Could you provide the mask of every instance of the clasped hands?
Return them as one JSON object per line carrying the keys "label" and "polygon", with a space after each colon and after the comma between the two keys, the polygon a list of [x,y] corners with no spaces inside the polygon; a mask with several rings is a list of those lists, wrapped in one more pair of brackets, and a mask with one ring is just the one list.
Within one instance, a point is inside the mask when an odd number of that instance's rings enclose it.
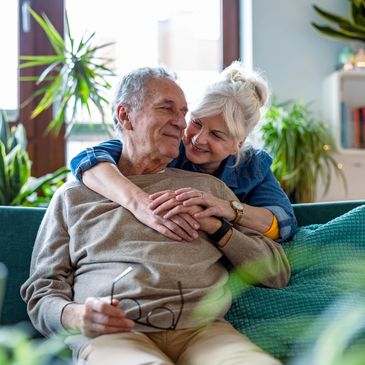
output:
{"label": "clasped hands", "polygon": [[[159,192],[149,195],[149,199],[153,201],[147,207],[152,211],[154,215],[166,220],[171,220],[178,225],[180,229],[184,229],[186,233],[190,233],[190,229],[193,229],[196,234],[198,229],[210,234],[215,232],[220,226],[215,217],[224,217],[230,220],[234,219],[235,215],[231,207],[229,202],[218,198],[209,193],[190,188],[182,188],[175,191],[167,190]],[[193,239],[197,237],[195,235]]]}

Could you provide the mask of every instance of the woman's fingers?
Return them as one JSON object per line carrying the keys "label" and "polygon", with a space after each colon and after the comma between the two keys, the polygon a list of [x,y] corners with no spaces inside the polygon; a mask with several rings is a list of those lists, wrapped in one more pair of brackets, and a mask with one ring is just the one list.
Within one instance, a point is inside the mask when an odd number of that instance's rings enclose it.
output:
{"label": "woman's fingers", "polygon": [[202,199],[204,194],[204,192],[195,189],[187,188],[189,189],[183,188],[185,189],[179,189],[174,192],[176,196],[176,200],[179,201],[185,201],[192,198],[198,198]]}
{"label": "woman's fingers", "polygon": [[188,213],[189,215],[189,210],[190,208],[188,206],[182,205],[181,204],[176,206],[175,207],[164,214],[163,218],[168,219],[170,219],[175,216],[180,214],[184,214]]}
{"label": "woman's fingers", "polygon": [[171,200],[175,200],[175,193],[172,191],[162,191],[164,192],[160,192],[150,195],[149,197],[152,201],[149,206],[150,209],[153,210],[160,207],[163,204]]}
{"label": "woman's fingers", "polygon": [[149,199],[154,200],[162,195],[166,194],[167,193],[171,192],[171,190],[164,190],[162,191],[156,192],[152,194],[149,195]]}
{"label": "woman's fingers", "polygon": [[179,202],[174,198],[173,198],[164,202],[157,207],[158,208],[152,209],[151,205],[150,207],[153,211],[153,213],[160,216],[164,215],[167,211],[169,211],[177,206],[182,204],[183,203]]}

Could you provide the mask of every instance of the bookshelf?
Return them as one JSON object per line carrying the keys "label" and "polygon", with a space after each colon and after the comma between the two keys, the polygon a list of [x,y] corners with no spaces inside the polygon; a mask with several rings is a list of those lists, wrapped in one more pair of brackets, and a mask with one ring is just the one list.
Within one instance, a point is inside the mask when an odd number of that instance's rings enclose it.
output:
{"label": "bookshelf", "polygon": [[324,102],[323,115],[323,119],[329,123],[332,129],[338,151],[343,154],[360,155],[365,155],[365,71],[358,71],[352,70],[350,71],[339,71],[332,74],[324,81],[324,94],[323,98]]}
{"label": "bookshelf", "polygon": [[[324,82],[323,93],[323,120],[330,124],[335,140],[337,151],[334,157],[342,166],[342,170],[346,177],[348,186],[348,191],[346,192],[340,180],[333,177],[331,186],[328,193],[324,198],[322,195],[323,187],[320,181],[317,188],[317,201],[348,200],[361,199],[365,198],[364,182],[365,180],[365,113],[363,126],[359,124],[360,130],[357,131],[357,142],[355,147],[354,118],[354,110],[360,107],[365,107],[365,71],[357,70],[350,71],[337,71],[326,78]],[[360,132],[364,133],[363,137],[364,141],[360,140]]]}

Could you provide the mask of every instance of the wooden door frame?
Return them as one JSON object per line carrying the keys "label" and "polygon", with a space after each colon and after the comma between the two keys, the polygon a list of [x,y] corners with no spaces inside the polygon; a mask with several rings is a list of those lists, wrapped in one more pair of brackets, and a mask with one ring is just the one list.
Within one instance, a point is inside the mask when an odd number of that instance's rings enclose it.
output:
{"label": "wooden door frame", "polygon": [[[48,109],[35,118],[31,120],[31,114],[39,99],[32,100],[22,107],[23,102],[28,100],[37,88],[36,82],[25,81],[19,81],[19,100],[21,106],[19,112],[19,122],[23,123],[27,133],[28,143],[28,150],[32,164],[32,175],[38,177],[55,170],[65,165],[65,148],[66,146],[63,129],[57,137],[52,134],[44,134],[49,123],[52,118],[53,108]],[[49,55],[53,54],[53,50],[48,40],[40,26],[35,22],[31,15],[28,17],[30,28],[28,32],[24,32],[22,25],[23,21],[22,6],[25,0],[19,0],[19,55]],[[46,14],[58,31],[63,35],[64,29],[64,0],[54,0],[50,1],[38,0],[28,0],[29,6],[39,14]],[[30,76],[39,75],[41,69],[34,67],[18,71],[20,76]]]}
{"label": "wooden door frame", "polygon": [[240,56],[240,0],[222,0],[222,63],[222,69],[230,65],[234,60],[238,60]]}

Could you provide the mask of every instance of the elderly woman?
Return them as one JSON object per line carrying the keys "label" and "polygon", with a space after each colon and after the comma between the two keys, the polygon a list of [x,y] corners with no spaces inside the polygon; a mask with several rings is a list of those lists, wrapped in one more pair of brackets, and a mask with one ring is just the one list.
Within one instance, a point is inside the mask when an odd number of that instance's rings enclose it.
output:
{"label": "elderly woman", "polygon": [[[286,240],[291,238],[296,230],[296,220],[289,200],[270,170],[272,159],[266,152],[245,145],[245,140],[260,120],[260,112],[269,97],[266,82],[255,73],[246,73],[238,62],[234,63],[223,71],[219,80],[208,87],[200,101],[190,114],[190,119],[181,144],[179,156],[168,165],[170,167],[210,174],[225,182],[242,202],[220,200],[211,195],[189,187],[175,191],[164,191],[149,195],[132,183],[120,173],[116,165],[120,157],[123,146],[120,140],[111,140],[83,151],[71,160],[71,167],[75,176],[91,189],[118,203],[130,211],[140,221],[171,239],[192,241],[197,237],[199,226],[195,219],[210,216],[220,216],[236,224],[248,227],[276,240]],[[190,205],[199,205],[205,208],[193,218],[183,210]],[[170,108],[169,103],[167,99],[161,108]],[[119,105],[117,97],[113,105]]]}

